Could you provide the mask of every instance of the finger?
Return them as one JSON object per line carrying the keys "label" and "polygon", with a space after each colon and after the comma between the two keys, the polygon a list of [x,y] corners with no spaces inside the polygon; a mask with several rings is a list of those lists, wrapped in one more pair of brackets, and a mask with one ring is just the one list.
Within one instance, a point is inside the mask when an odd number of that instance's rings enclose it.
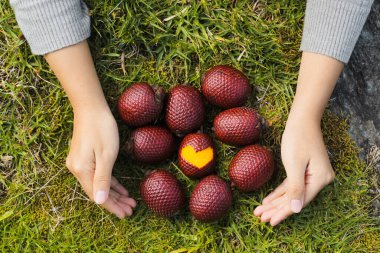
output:
{"label": "finger", "polygon": [[270,222],[271,226],[275,226],[277,225],[288,217],[292,215],[293,213],[293,212],[290,208],[289,204],[288,203],[284,203],[286,204],[284,205],[271,217]]}
{"label": "finger", "polygon": [[275,207],[267,211],[262,214],[260,220],[261,218],[261,222],[266,222],[270,221],[271,217],[277,212],[278,212],[278,211],[277,207]]}
{"label": "finger", "polygon": [[274,214],[278,212],[283,206],[288,204],[288,202],[287,198],[281,198],[280,202],[273,204],[273,207],[264,211],[262,215],[261,216],[261,220],[264,222],[268,222]]}
{"label": "finger", "polygon": [[[270,219],[270,223],[273,227],[277,225],[290,216],[294,213],[289,204],[289,202],[285,202],[279,209],[278,212],[274,213]],[[316,185],[308,185],[305,195],[305,200],[303,205],[307,207],[307,204],[311,202],[311,200],[315,198],[315,197],[318,193],[320,191],[321,187],[317,187]]]}
{"label": "finger", "polygon": [[264,205],[261,205],[255,208],[254,213],[255,216],[260,216],[266,211],[274,207],[273,206],[271,203],[268,203]]}
{"label": "finger", "polygon": [[305,206],[309,204],[318,194],[325,186],[325,184],[314,179],[314,180],[312,183],[308,184],[306,193],[305,198]]}
{"label": "finger", "polygon": [[254,213],[255,216],[260,217],[261,215],[264,211],[263,209],[264,207],[265,206],[261,205],[255,208],[253,213]]}
{"label": "finger", "polygon": [[260,216],[262,213],[267,211],[273,208],[274,207],[278,207],[276,206],[281,205],[286,201],[288,201],[288,196],[286,193],[282,195],[277,197],[278,198],[274,199],[270,202],[268,202],[260,206],[255,209],[254,213],[256,216]]}
{"label": "finger", "polygon": [[135,200],[131,198],[121,195],[113,190],[111,190],[109,196],[117,203],[123,202],[123,203],[128,205],[132,207],[133,208],[135,208],[137,204]]}
{"label": "finger", "polygon": [[112,189],[111,189],[109,193],[109,196],[116,202],[118,202],[121,196],[121,194],[117,192]]}
{"label": "finger", "polygon": [[[92,190],[93,185],[92,183],[92,179],[94,175],[94,170],[84,170],[78,178],[78,180],[86,194],[91,198],[92,195],[93,197]],[[125,211],[113,201],[109,199],[101,206],[104,208],[108,211],[114,214],[119,218],[121,219],[125,217]]]}
{"label": "finger", "polygon": [[113,165],[115,160],[103,155],[97,154],[95,154],[96,158],[96,165],[94,177],[93,186],[94,199],[97,204],[101,204],[105,202],[107,199],[109,194],[111,183],[111,178]]}
{"label": "finger", "polygon": [[118,181],[115,177],[112,176],[111,179],[111,186],[114,190],[122,195],[126,196],[130,195],[129,194],[125,187],[120,183]]}
{"label": "finger", "polygon": [[118,204],[121,202],[122,195],[121,195],[115,191],[111,189],[109,193],[109,198],[111,199],[117,204],[122,207],[122,206]]}
{"label": "finger", "polygon": [[128,217],[132,215],[133,213],[133,211],[130,205],[126,204],[122,202],[118,202],[117,205],[119,205],[125,212],[126,216],[128,216]]}
{"label": "finger", "polygon": [[307,170],[306,177],[305,181],[309,183],[306,185],[307,189],[305,197],[305,206],[313,200],[324,187],[333,181],[335,174],[333,170],[330,162],[328,158],[327,153],[322,153],[322,155],[317,156],[311,160]]}
{"label": "finger", "polygon": [[[318,181],[320,180],[315,180],[316,178],[312,179],[314,180],[310,180],[310,184],[307,185],[305,192],[305,194],[303,206],[307,206],[316,196],[323,188],[325,186],[324,182]],[[287,204],[283,206],[282,206],[278,212],[273,215],[270,221],[270,223],[273,227],[277,225],[285,219],[290,216],[294,213],[291,208],[290,204],[285,202]],[[311,169],[313,168],[308,167]]]}
{"label": "finger", "polygon": [[281,204],[285,202],[285,201],[289,202],[289,195],[286,193],[284,194],[281,196],[280,196],[276,199],[272,200],[272,205],[276,206],[283,205]]}
{"label": "finger", "polygon": [[126,212],[123,207],[119,206],[113,199],[109,198],[108,198],[105,203],[101,205],[103,207],[110,212],[114,214],[119,218],[121,219],[125,218],[126,214]]}
{"label": "finger", "polygon": [[287,179],[285,179],[273,192],[268,195],[263,199],[262,203],[265,204],[272,201],[273,200],[282,195],[286,192],[287,186]]}
{"label": "finger", "polygon": [[289,197],[291,210],[295,213],[299,213],[302,209],[304,205],[305,191],[305,172],[306,168],[301,165],[294,165],[294,166],[290,168],[288,167],[286,171],[287,171],[287,189],[286,191]]}
{"label": "finger", "polygon": [[123,196],[116,192],[112,190],[111,190],[109,194],[109,199],[112,199],[116,204],[122,208],[127,216],[133,215],[132,214],[132,206],[130,205],[134,205],[137,204],[133,201],[130,201],[131,198],[130,198]]}
{"label": "finger", "polygon": [[123,196],[121,196],[119,200],[119,201],[124,203],[132,207],[133,208],[135,208],[137,206],[137,202],[132,198],[127,197]]}
{"label": "finger", "polygon": [[[272,215],[271,220],[270,218],[270,223],[273,227],[277,225],[290,216],[294,213],[289,204],[289,202],[285,202],[285,204],[279,208],[278,212]],[[313,183],[307,186],[305,194],[304,202],[303,206],[305,206],[312,201],[323,187],[324,186],[318,183],[313,184]]]}

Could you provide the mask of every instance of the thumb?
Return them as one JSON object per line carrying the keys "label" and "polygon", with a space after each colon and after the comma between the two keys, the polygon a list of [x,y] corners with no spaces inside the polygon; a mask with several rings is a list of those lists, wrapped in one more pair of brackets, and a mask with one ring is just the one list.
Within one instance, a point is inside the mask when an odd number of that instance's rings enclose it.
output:
{"label": "thumb", "polygon": [[288,187],[287,191],[290,201],[290,207],[293,213],[299,213],[302,209],[304,204],[305,192],[305,169],[300,168],[296,171],[293,172],[295,173],[290,173],[288,176]]}
{"label": "thumb", "polygon": [[103,204],[108,199],[111,183],[113,161],[108,159],[100,158],[97,157],[96,162],[96,166],[94,176],[93,187],[94,201],[98,204]]}

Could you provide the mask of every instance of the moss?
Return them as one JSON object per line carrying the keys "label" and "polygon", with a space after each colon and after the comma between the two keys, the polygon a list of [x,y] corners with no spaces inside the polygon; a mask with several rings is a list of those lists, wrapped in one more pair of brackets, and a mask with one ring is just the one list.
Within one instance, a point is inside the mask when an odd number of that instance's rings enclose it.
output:
{"label": "moss", "polygon": [[378,252],[380,248],[380,244],[379,240],[380,236],[380,232],[378,231],[366,231],[353,242],[352,247],[356,248],[360,248],[364,246],[366,250],[366,252],[370,252],[373,253]]}

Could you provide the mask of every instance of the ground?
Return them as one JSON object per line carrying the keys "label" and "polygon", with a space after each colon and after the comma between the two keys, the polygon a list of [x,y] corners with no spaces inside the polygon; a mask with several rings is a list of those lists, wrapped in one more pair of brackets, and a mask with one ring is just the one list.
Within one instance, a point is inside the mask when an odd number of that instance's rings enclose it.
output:
{"label": "ground", "polygon": [[[166,89],[178,83],[188,83],[199,88],[201,74],[214,64],[230,64],[244,71],[256,88],[256,97],[249,103],[268,119],[271,126],[261,141],[262,144],[272,148],[276,155],[277,170],[272,181],[260,190],[250,194],[241,194],[235,191],[233,210],[223,219],[213,224],[204,224],[194,220],[186,209],[172,219],[162,219],[153,215],[140,200],[138,185],[146,170],[158,167],[139,165],[120,153],[113,172],[139,201],[139,206],[132,218],[120,220],[90,202],[64,164],[72,129],[72,110],[66,97],[58,82],[42,58],[31,54],[7,1],[0,1],[0,236],[0,252],[9,252],[218,252],[379,252],[380,223],[371,216],[371,204],[373,200],[368,190],[377,182],[369,176],[374,174],[371,164],[360,160],[357,149],[347,133],[347,123],[326,111],[322,124],[325,139],[337,177],[333,183],[324,189],[312,203],[300,213],[274,228],[262,223],[251,212],[261,201],[285,176],[279,153],[281,136],[294,93],[300,56],[299,48],[305,6],[303,1],[290,0],[274,1],[184,1],[141,0],[137,1],[89,1],[92,21],[92,34],[90,42],[98,73],[109,103],[120,123],[121,141],[127,137],[129,129],[121,124],[115,110],[116,99],[127,86],[138,80],[161,85]],[[228,164],[238,149],[218,143],[218,173],[225,178]],[[188,196],[196,183],[181,174],[174,158],[159,166],[174,172],[186,187]],[[209,123],[218,110],[210,108],[205,131],[209,132]]]}

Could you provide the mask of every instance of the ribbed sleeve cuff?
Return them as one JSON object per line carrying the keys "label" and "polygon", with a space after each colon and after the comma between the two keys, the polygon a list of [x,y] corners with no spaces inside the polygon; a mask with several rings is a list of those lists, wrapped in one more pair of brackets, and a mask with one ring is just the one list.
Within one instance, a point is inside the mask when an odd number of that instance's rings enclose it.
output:
{"label": "ribbed sleeve cuff", "polygon": [[20,27],[34,54],[43,55],[56,50],[72,45],[76,44],[86,39],[90,36],[90,19],[87,6],[80,0],[9,0],[15,12],[16,18]]}
{"label": "ribbed sleeve cuff", "polygon": [[345,63],[347,63],[349,59],[365,22],[370,11],[373,0],[308,0],[307,2],[302,40],[300,50],[323,54],[334,58]]}

